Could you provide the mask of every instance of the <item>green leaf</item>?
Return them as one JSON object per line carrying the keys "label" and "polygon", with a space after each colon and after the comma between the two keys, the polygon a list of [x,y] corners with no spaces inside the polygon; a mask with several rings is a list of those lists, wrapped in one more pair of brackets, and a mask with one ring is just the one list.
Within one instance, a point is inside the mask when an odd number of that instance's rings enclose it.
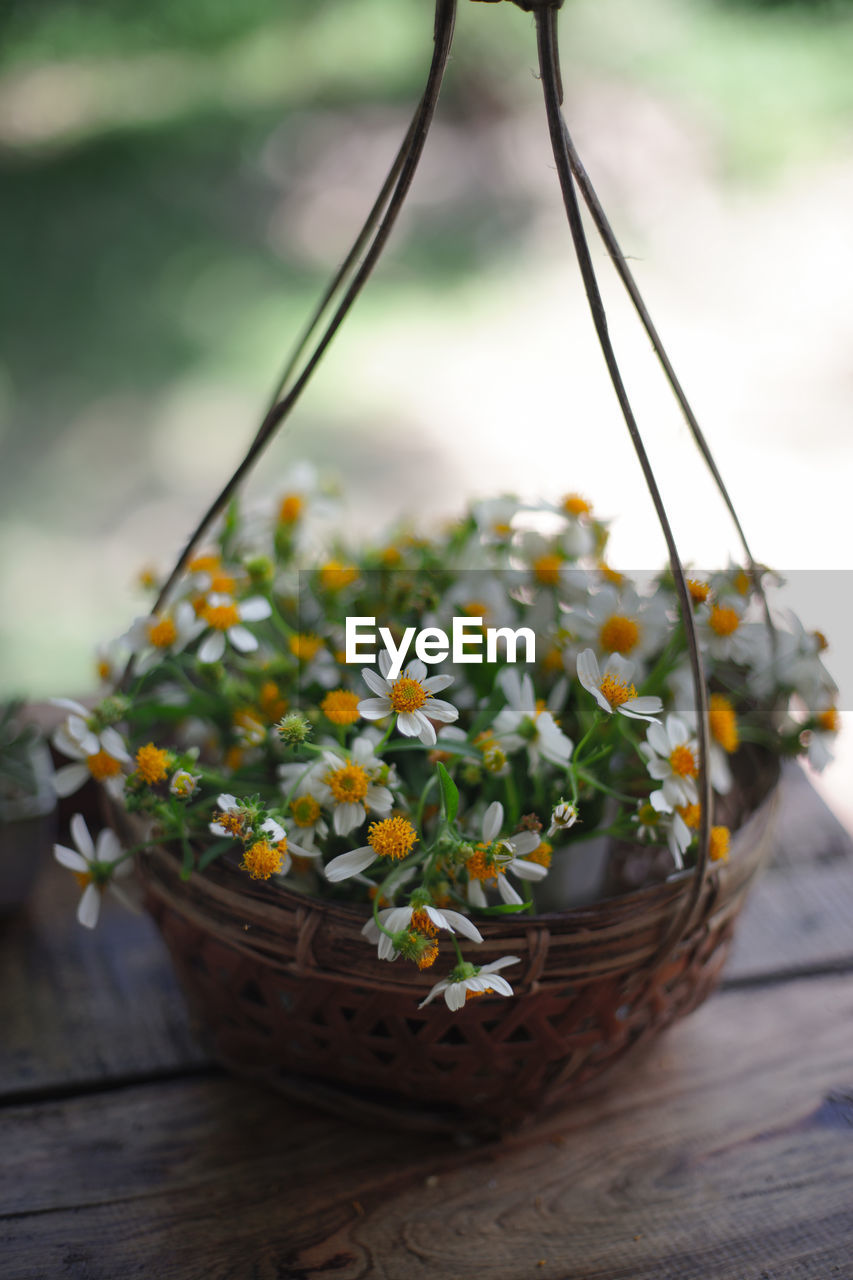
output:
{"label": "green leaf", "polygon": [[477,916],[483,916],[488,917],[515,914],[522,914],[530,911],[533,906],[532,900],[528,900],[520,904],[505,903],[498,904],[487,908],[481,908],[477,910]]}
{"label": "green leaf", "polygon": [[207,847],[198,857],[198,870],[203,870],[235,843],[230,839],[220,839]]}
{"label": "green leaf", "polygon": [[453,822],[458,811],[459,799],[459,792],[454,782],[443,764],[439,762],[437,768],[445,819],[448,824]]}

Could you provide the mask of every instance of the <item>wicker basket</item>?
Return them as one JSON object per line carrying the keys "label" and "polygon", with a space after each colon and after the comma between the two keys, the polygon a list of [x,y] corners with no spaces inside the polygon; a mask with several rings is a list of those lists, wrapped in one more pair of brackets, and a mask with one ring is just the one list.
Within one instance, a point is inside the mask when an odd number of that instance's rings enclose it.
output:
{"label": "wicker basket", "polygon": [[[770,846],[777,769],[744,752],[750,776],[714,811],[709,774],[708,698],[688,587],[667,515],[617,364],[578,204],[579,192],[626,289],[737,529],[756,590],[763,595],[759,573],[720,475],[563,120],[555,16],[563,0],[513,0],[534,13],[547,122],[571,235],[605,362],[667,545],[691,660],[699,747],[699,796],[702,811],[697,867],[656,885],[565,912],[485,921],[478,963],[516,954],[521,962],[507,973],[518,995],[513,1000],[476,999],[459,1016],[439,1002],[418,1010],[425,979],[410,966],[379,961],[361,935],[362,912],[300,896],[275,885],[256,886],[226,857],[184,882],[176,858],[159,849],[137,857],[148,904],[165,938],[196,1019],[214,1055],[229,1068],[338,1111],[429,1128],[458,1126],[461,1116],[486,1130],[514,1124],[538,1110],[576,1098],[664,1027],[702,1002],[718,979],[747,888]],[[406,136],[366,222],[300,338],[247,454],[192,533],[153,608],[160,609],[200,541],[289,416],[383,251],[416,171],[436,106],[453,38],[456,0],[435,0],[433,51],[427,82]],[[709,864],[712,811],[735,831],[728,865]]]}
{"label": "wicker basket", "polygon": [[706,879],[692,926],[668,957],[654,964],[662,933],[687,899],[693,872],[684,872],[650,888],[560,913],[483,922],[479,964],[513,953],[521,962],[510,973],[516,995],[512,1000],[484,997],[469,1002],[462,1016],[450,1012],[440,1000],[419,1011],[417,1005],[429,986],[414,966],[378,960],[361,935],[365,912],[301,896],[274,885],[257,886],[225,859],[183,882],[177,858],[159,848],[137,857],[148,905],[168,946],[199,1033],[214,1057],[228,1068],[296,1097],[353,1116],[428,1129],[474,1128],[484,1133],[512,1127],[544,1108],[553,1108],[581,1097],[618,1064],[704,1000],[718,981],[747,889],[771,847],[777,790],[770,765],[736,791],[736,804],[749,815],[733,836],[730,858]]}

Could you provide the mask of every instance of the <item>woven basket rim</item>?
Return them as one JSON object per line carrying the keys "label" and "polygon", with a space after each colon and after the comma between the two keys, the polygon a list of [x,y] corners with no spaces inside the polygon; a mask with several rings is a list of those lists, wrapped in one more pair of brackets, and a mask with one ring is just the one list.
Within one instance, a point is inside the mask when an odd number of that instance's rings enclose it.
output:
{"label": "woven basket rim", "polygon": [[[592,902],[537,914],[506,913],[496,917],[477,916],[477,926],[484,938],[494,941],[522,930],[553,929],[562,932],[573,927],[590,928],[603,918],[630,912],[639,915],[653,908],[672,910],[689,892],[696,869],[686,868],[652,884],[599,898]],[[185,884],[187,891],[198,885],[202,896],[215,886],[235,900],[253,901],[261,905],[318,914],[347,928],[360,930],[371,914],[366,905],[335,901],[270,881],[254,882],[240,869],[237,855],[227,853],[202,871],[194,870]],[[765,825],[777,795],[780,771],[778,759],[761,752],[764,784],[759,802],[749,810],[733,833],[727,862],[710,864],[709,878],[714,879],[722,896],[745,876],[740,866],[742,852],[751,845],[755,829]],[[177,851],[158,846],[156,854],[137,853],[137,861],[148,857],[177,869],[181,860]]]}

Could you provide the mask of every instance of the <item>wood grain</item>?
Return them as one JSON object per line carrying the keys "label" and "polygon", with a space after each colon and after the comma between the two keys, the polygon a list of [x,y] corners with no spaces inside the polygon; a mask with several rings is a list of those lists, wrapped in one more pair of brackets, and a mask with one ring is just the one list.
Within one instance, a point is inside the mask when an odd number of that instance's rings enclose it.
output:
{"label": "wood grain", "polygon": [[765,874],[752,891],[737,925],[732,953],[726,968],[724,981],[741,983],[765,980],[778,980],[811,972],[853,968],[853,863],[853,859],[822,864],[779,867]]}
{"label": "wood grain", "polygon": [[840,975],[721,995],[667,1035],[617,1089],[548,1121],[510,1144],[466,1150],[441,1141],[354,1128],[225,1079],[175,1081],[5,1109],[0,1154],[0,1257],[13,1280],[111,1280],[156,1275],[159,1280],[304,1280],[320,1276],[508,1280],[539,1276],[575,1280],[796,1280],[849,1280],[853,1255],[853,980]]}
{"label": "wood grain", "polygon": [[74,918],[79,892],[72,875],[52,863],[40,880],[27,910],[0,923],[0,1096],[81,1087],[133,1076],[168,1073],[201,1065],[206,1060],[190,1034],[183,1000],[174,982],[170,962],[152,922],[145,915],[135,916],[107,895],[96,930],[83,929]]}
{"label": "wood grain", "polygon": [[[0,1097],[74,1090],[135,1078],[193,1071],[209,1061],[192,1037],[182,997],[173,978],[171,962],[150,919],[131,915],[107,897],[97,930],[89,932],[76,924],[77,887],[71,876],[52,864],[42,877],[28,911],[1,923],[0,930],[0,974],[8,975],[0,985]],[[839,860],[822,865],[784,866],[765,874],[752,891],[737,930],[734,951],[726,971],[726,981],[743,983],[853,966],[853,861]]]}

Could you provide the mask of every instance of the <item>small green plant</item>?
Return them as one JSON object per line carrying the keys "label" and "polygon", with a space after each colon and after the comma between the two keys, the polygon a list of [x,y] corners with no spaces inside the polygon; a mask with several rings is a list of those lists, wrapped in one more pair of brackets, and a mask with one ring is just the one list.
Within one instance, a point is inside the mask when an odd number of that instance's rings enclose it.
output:
{"label": "small green plant", "polygon": [[36,725],[22,721],[21,714],[23,703],[22,699],[10,699],[0,703],[0,806],[38,793],[39,783],[33,749],[40,739],[40,733]]}

